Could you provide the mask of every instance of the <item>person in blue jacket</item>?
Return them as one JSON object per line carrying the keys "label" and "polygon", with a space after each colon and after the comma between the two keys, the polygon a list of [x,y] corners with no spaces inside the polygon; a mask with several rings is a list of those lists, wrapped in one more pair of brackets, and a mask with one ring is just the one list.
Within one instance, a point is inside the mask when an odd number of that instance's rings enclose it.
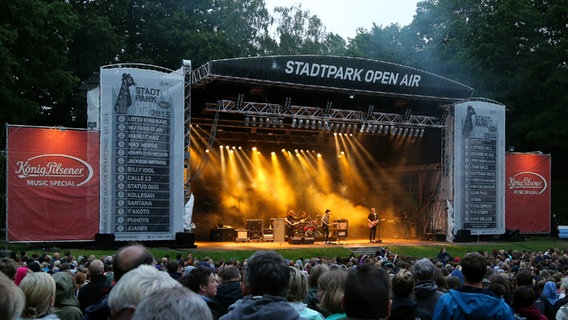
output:
{"label": "person in blue jacket", "polygon": [[463,257],[460,262],[464,279],[464,285],[458,290],[451,290],[440,298],[437,303],[434,311],[433,318],[439,320],[477,319],[514,320],[514,315],[512,310],[503,299],[497,297],[489,290],[483,288],[482,283],[487,270],[487,261],[484,256],[476,252],[472,252]]}

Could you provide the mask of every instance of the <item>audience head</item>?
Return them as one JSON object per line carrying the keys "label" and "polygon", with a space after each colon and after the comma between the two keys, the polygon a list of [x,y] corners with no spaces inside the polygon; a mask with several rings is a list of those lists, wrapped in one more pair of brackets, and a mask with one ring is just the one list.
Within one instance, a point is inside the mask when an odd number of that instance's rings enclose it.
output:
{"label": "audience head", "polygon": [[513,297],[512,306],[515,311],[519,310],[519,309],[531,306],[538,298],[538,294],[532,286],[527,285],[523,285],[518,287],[513,293]]}
{"label": "audience head", "polygon": [[213,298],[216,296],[217,286],[213,270],[209,267],[203,265],[199,265],[190,271],[188,275],[184,276],[180,281],[182,284],[194,292],[198,294],[209,298]]}
{"label": "audience head", "polygon": [[48,273],[42,272],[33,272],[26,275],[20,283],[19,287],[24,293],[26,300],[26,306],[22,314],[22,318],[40,318],[49,313],[54,304],[55,300],[56,285],[54,280]]}
{"label": "audience head", "polygon": [[290,273],[289,272],[288,265],[280,255],[273,251],[256,251],[247,261],[245,272],[245,286],[247,287],[247,291],[253,295],[257,295],[270,294],[270,295],[286,297]]}
{"label": "audience head", "polygon": [[20,317],[24,308],[26,304],[25,296],[21,289],[15,284],[13,280],[1,272],[0,273],[0,314],[3,315],[3,319],[10,320],[15,320]]}
{"label": "audience head", "polygon": [[16,276],[18,266],[16,262],[12,259],[8,257],[4,257],[0,259],[0,272],[5,274],[10,279],[14,280]]}
{"label": "audience head", "polygon": [[321,275],[329,270],[329,266],[326,264],[317,264],[309,270],[309,279],[308,277],[309,283],[309,287],[316,288],[318,287],[318,280]]}
{"label": "audience head", "polygon": [[91,276],[96,276],[103,275],[105,271],[104,263],[100,260],[96,259],[98,260],[94,260],[89,264],[88,269]]}
{"label": "audience head", "polygon": [[20,283],[26,275],[32,271],[30,270],[26,267],[19,267],[17,270],[14,282],[15,280],[16,285],[19,285]]}
{"label": "audience head", "polygon": [[138,304],[142,298],[157,290],[164,288],[180,287],[182,285],[172,278],[168,273],[157,270],[154,266],[144,265],[140,266],[124,274],[119,282],[118,281],[109,294],[108,302],[113,318],[130,319]]}
{"label": "audience head", "polygon": [[122,276],[129,271],[136,268],[141,265],[154,265],[154,258],[151,252],[141,244],[135,244],[120,248],[115,255],[112,260],[113,265],[112,266],[114,274],[114,280],[119,281]]}
{"label": "audience head", "polygon": [[413,293],[414,285],[414,278],[411,272],[403,269],[398,272],[392,279],[392,291],[395,297],[401,298],[406,297]]}
{"label": "audience head", "polygon": [[317,295],[320,301],[318,307],[323,311],[328,314],[338,313],[343,312],[342,303],[342,299],[348,274],[346,270],[339,268],[335,269],[331,269],[319,277],[318,284],[318,290]]}
{"label": "audience head", "polygon": [[134,320],[161,320],[184,319],[188,318],[204,320],[212,320],[213,318],[210,310],[206,303],[199,295],[184,287],[177,287],[175,288],[164,288],[156,291],[149,294],[141,300],[132,318]]}
{"label": "audience head", "polygon": [[306,298],[308,291],[308,278],[305,273],[304,273],[295,267],[291,266],[289,268],[290,272],[290,276],[287,300],[291,302],[295,302],[302,301]]}
{"label": "audience head", "polygon": [[228,265],[223,268],[222,275],[221,275],[223,283],[233,281],[239,281],[241,280],[241,276],[240,271],[238,267],[234,265]]}
{"label": "audience head", "polygon": [[528,270],[524,269],[518,271],[515,278],[516,280],[516,285],[519,286],[523,286],[527,285],[530,286],[534,285],[534,281],[533,274]]}
{"label": "audience head", "polygon": [[68,272],[58,272],[52,275],[56,285],[55,306],[66,305],[72,305],[79,306],[79,302],[74,292],[75,286],[72,275]]}
{"label": "audience head", "polygon": [[[390,296],[389,277],[385,270],[370,264],[365,264],[350,270],[345,285],[343,304],[346,315],[350,318],[369,319],[378,319],[387,318],[390,314]],[[404,282],[408,283],[412,276],[409,272],[401,278],[405,278]]]}
{"label": "audience head", "polygon": [[478,284],[482,283],[484,277],[487,272],[487,267],[488,265],[486,257],[477,252],[472,252],[467,254],[461,259],[460,264],[462,267],[461,271],[464,277],[465,282],[472,284]]}
{"label": "audience head", "polygon": [[434,272],[436,268],[432,261],[426,258],[418,259],[411,268],[411,272],[412,272],[416,281],[425,281],[434,279]]}

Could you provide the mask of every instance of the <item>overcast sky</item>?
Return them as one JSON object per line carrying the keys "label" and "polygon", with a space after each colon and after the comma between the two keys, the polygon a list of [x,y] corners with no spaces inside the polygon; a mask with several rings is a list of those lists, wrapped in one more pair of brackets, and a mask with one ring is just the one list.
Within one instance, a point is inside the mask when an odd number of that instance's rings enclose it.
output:
{"label": "overcast sky", "polygon": [[359,26],[370,31],[373,22],[378,25],[386,26],[392,23],[398,23],[402,26],[408,25],[412,20],[416,10],[416,5],[419,0],[265,0],[266,6],[270,13],[273,14],[273,8],[277,6],[282,6],[289,7],[299,2],[303,11],[309,10],[312,15],[317,15],[321,20],[327,31],[339,34],[345,39],[352,38],[356,35],[356,30]]}

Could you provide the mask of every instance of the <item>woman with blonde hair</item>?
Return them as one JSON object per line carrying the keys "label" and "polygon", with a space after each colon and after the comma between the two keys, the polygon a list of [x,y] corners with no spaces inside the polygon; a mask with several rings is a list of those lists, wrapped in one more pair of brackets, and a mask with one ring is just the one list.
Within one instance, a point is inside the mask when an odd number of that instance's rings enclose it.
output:
{"label": "woman with blonde hair", "polygon": [[26,276],[20,283],[19,287],[23,291],[26,298],[26,305],[22,313],[22,319],[43,319],[47,320],[56,319],[60,319],[54,314],[52,314],[52,310],[55,300],[56,285],[54,280],[48,273],[42,272],[30,272]]}
{"label": "woman with blonde hair", "polygon": [[336,269],[331,269],[320,276],[318,280],[318,297],[320,301],[318,308],[323,312],[326,317],[326,320],[335,320],[346,316],[342,307],[342,299],[348,274],[346,270],[342,268],[334,268]]}
{"label": "woman with blonde hair", "polygon": [[322,320],[324,319],[323,315],[319,312],[308,307],[306,303],[303,302],[307,295],[308,291],[308,279],[307,275],[296,267],[291,266],[289,267],[290,273],[290,277],[287,297],[286,297],[290,305],[299,313],[301,317],[310,320]]}

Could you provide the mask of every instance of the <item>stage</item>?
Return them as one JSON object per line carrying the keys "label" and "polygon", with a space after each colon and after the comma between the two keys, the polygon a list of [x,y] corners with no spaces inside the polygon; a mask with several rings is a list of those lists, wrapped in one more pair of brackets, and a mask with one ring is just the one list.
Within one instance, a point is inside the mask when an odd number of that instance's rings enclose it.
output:
{"label": "stage", "polygon": [[260,241],[238,242],[219,242],[199,241],[195,242],[197,249],[214,251],[223,250],[277,250],[294,249],[311,248],[315,247],[320,248],[326,248],[341,247],[352,250],[353,249],[365,249],[365,251],[369,251],[373,249],[388,246],[441,246],[448,245],[448,242],[442,241],[425,241],[412,239],[392,238],[383,238],[381,243],[377,242],[372,243],[367,239],[350,239],[337,241],[333,241],[329,244],[317,241],[312,244],[301,243],[299,244],[291,244],[288,242],[266,242]]}

